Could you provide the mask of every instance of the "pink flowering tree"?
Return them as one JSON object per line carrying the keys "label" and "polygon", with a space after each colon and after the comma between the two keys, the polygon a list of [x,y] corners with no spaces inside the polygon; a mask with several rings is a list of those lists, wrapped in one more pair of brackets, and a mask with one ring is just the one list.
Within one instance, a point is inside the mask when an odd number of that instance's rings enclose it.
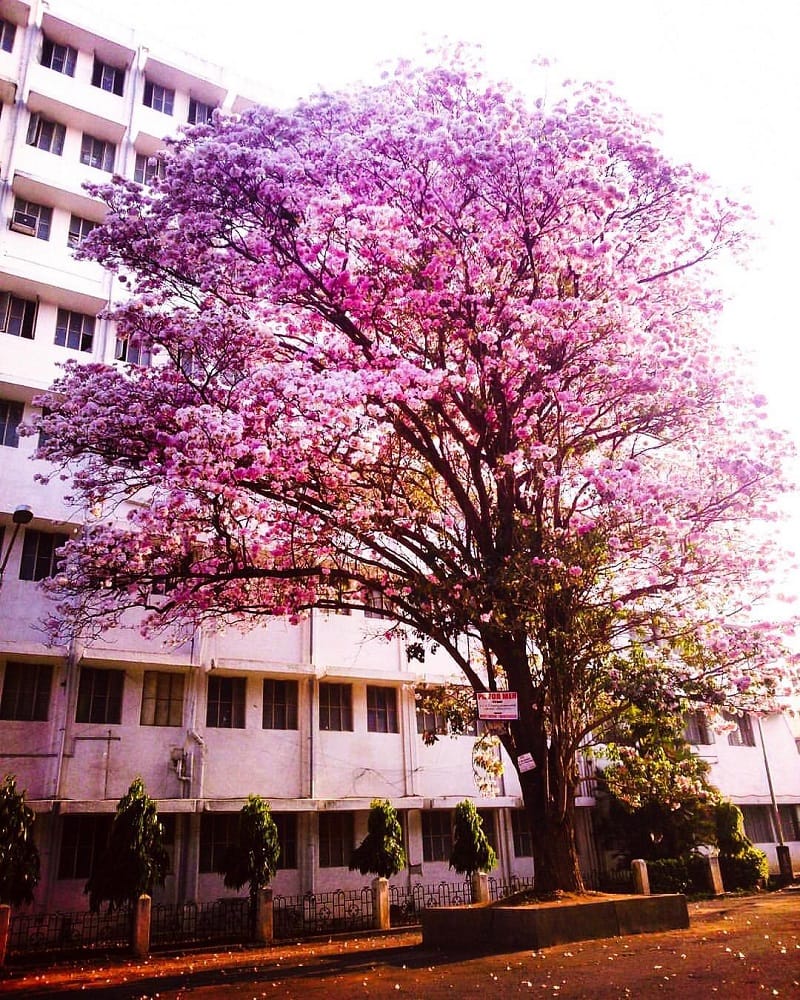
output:
{"label": "pink flowering tree", "polygon": [[[763,404],[716,348],[710,329],[720,306],[712,271],[717,257],[740,248],[748,212],[717,193],[701,174],[665,159],[650,128],[609,92],[580,87],[552,107],[529,106],[520,96],[458,65],[428,71],[405,67],[376,87],[315,97],[288,111],[256,109],[195,128],[167,148],[163,176],[150,190],[118,177],[97,191],[109,206],[106,224],[83,243],[81,253],[118,272],[125,296],[114,312],[118,334],[155,354],[153,367],[69,364],[46,401],[44,456],[72,474],[74,500],[93,512],[82,535],[69,543],[59,583],[66,622],[107,625],[133,606],[149,606],[151,628],[162,622],[300,616],[315,605],[363,606],[369,592],[382,594],[415,654],[431,643],[447,651],[475,690],[516,690],[521,714],[501,737],[512,762],[529,753],[536,766],[520,774],[539,889],[581,889],[573,826],[579,748],[633,704],[672,710],[684,700],[711,705],[772,697],[784,659],[779,630],[758,621],[751,602],[768,591],[775,560],[753,524],[770,517],[783,484],[784,440],[766,427]],[[153,586],[169,580],[167,595],[150,601]]]}

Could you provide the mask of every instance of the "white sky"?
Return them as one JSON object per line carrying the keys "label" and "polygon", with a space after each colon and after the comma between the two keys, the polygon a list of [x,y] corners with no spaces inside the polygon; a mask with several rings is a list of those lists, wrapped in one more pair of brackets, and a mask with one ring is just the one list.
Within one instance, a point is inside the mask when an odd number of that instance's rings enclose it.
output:
{"label": "white sky", "polygon": [[[541,96],[544,77],[529,70],[532,60],[543,55],[550,60],[549,81],[554,89],[563,79],[608,80],[639,112],[662,117],[665,149],[707,171],[713,179],[748,199],[759,215],[762,240],[754,251],[752,268],[731,278],[733,300],[719,327],[726,338],[755,353],[757,387],[770,398],[773,422],[791,429],[800,446],[799,324],[792,296],[799,284],[795,238],[800,232],[800,185],[796,133],[800,119],[800,5],[793,0],[415,0],[383,4],[370,0],[215,0],[99,0],[80,0],[83,6],[136,26],[144,37],[167,38],[172,44],[229,67],[258,84],[248,95],[287,104],[318,89],[332,89],[376,77],[378,63],[416,56],[425,46],[443,39],[481,43],[489,71]],[[791,530],[800,535],[800,519]]]}

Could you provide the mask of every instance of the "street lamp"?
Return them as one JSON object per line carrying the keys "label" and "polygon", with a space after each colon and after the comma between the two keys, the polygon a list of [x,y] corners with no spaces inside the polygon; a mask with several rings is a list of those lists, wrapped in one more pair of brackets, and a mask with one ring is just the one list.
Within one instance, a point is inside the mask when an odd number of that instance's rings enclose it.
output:
{"label": "street lamp", "polygon": [[26,505],[20,505],[15,508],[12,515],[12,522],[14,525],[14,530],[8,544],[0,565],[0,586],[2,583],[5,569],[9,559],[11,551],[21,526],[26,525],[32,520],[33,514],[30,506]]}

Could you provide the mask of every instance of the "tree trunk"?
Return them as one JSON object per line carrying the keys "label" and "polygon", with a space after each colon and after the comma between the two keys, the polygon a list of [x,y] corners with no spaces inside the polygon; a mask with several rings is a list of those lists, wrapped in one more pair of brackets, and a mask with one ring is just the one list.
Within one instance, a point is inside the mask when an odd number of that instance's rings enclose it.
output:
{"label": "tree trunk", "polygon": [[[537,766],[536,770],[520,775],[524,801],[532,835],[535,889],[540,892],[560,890],[579,893],[584,891],[575,838],[575,788],[560,768],[550,767],[549,775]],[[560,808],[564,801],[567,808]]]}
{"label": "tree trunk", "polygon": [[557,684],[559,676],[571,677],[568,669],[552,670],[546,692],[533,690],[527,651],[527,634],[496,638],[495,647],[508,681],[509,690],[517,690],[519,698],[519,719],[511,724],[505,748],[515,762],[522,753],[531,753],[535,768],[519,773],[521,788],[532,837],[535,889],[542,892],[560,891],[584,892],[575,839],[575,799],[578,779],[573,750],[574,741],[567,738],[572,693],[569,683]]}

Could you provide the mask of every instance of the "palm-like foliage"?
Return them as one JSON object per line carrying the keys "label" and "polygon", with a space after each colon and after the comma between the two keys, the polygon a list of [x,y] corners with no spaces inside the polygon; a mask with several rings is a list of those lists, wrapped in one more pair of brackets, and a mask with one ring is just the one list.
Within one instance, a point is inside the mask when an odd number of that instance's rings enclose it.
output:
{"label": "palm-like foliage", "polygon": [[111,910],[135,899],[143,893],[150,893],[155,885],[163,886],[168,869],[169,860],[164,844],[164,828],[158,817],[156,803],[146,794],[142,778],[138,777],[131,784],[127,793],[119,800],[106,846],[93,870],[84,890],[90,897],[90,907],[95,912],[106,900]]}
{"label": "palm-like foliage", "polygon": [[362,875],[371,873],[384,878],[388,878],[396,874],[405,866],[406,858],[402,842],[402,832],[396,811],[388,800],[372,799],[368,822],[368,833],[360,845],[353,850],[349,867],[351,871],[358,869]]}
{"label": "palm-like foliage", "polygon": [[14,775],[7,775],[0,789],[0,902],[14,905],[32,901],[34,888],[38,883],[40,875],[39,852],[33,840],[34,813],[24,802],[24,792],[17,791]]}

